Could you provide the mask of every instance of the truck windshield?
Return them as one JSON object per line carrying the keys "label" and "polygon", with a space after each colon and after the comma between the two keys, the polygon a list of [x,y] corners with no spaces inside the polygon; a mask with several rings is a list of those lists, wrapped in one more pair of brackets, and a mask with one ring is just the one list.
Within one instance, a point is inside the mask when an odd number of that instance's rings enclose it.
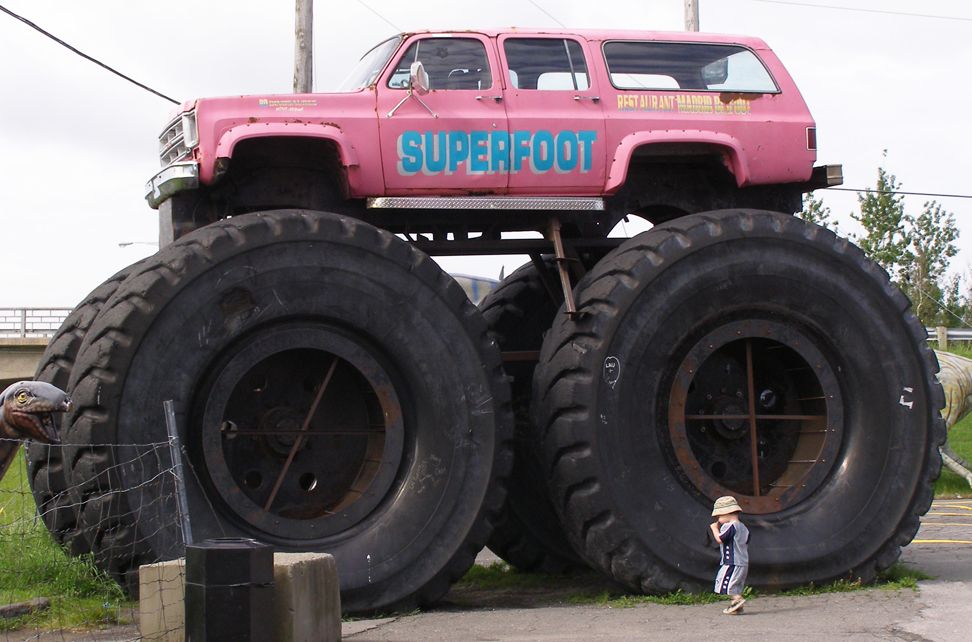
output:
{"label": "truck windshield", "polygon": [[336,89],[340,92],[348,92],[362,89],[374,83],[392,55],[402,41],[401,36],[395,36],[379,44],[366,53]]}

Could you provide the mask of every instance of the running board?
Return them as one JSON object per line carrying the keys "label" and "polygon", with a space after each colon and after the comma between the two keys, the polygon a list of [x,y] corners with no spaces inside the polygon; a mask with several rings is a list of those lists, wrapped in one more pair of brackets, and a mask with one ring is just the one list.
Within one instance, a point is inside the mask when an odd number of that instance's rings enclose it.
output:
{"label": "running board", "polygon": [[604,199],[587,197],[515,197],[497,196],[495,197],[376,197],[367,199],[367,207],[371,209],[433,209],[478,210],[542,210],[565,211],[605,211]]}

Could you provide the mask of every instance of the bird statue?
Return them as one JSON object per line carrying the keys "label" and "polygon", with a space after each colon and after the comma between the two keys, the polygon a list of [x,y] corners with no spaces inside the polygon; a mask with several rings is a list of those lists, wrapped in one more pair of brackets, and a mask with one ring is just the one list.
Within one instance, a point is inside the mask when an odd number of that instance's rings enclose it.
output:
{"label": "bird statue", "polygon": [[0,395],[0,478],[1,480],[15,457],[22,440],[28,439],[44,443],[55,444],[59,442],[57,427],[53,414],[69,411],[71,407],[71,400],[65,392],[55,386],[45,382],[33,381],[20,381],[6,388]]}

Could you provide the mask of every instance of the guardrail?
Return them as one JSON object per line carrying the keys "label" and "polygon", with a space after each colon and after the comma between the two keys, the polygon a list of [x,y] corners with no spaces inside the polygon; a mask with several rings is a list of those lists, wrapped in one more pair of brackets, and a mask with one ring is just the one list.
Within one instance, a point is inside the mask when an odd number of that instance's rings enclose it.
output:
{"label": "guardrail", "polygon": [[52,337],[73,308],[0,308],[0,339],[23,338],[37,338]]}
{"label": "guardrail", "polygon": [[[972,328],[944,328],[946,340],[949,341],[972,341]],[[926,328],[928,335],[928,341],[940,340],[939,339],[938,329],[933,327]]]}
{"label": "guardrail", "polygon": [[965,342],[972,341],[972,328],[926,327],[927,337],[927,341],[937,343],[937,349],[942,350],[946,350],[950,342]]}

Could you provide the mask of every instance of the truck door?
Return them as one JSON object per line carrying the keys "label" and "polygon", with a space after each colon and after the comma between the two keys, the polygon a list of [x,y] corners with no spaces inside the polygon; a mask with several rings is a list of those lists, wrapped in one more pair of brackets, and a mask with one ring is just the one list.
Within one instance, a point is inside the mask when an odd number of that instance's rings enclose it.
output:
{"label": "truck door", "polygon": [[586,42],[567,35],[532,36],[503,35],[498,41],[502,60],[509,76],[505,95],[511,142],[510,159],[510,194],[599,194],[605,182],[606,143],[603,111],[594,75],[590,70],[590,54]]}
{"label": "truck door", "polygon": [[[508,180],[510,143],[502,87],[493,41],[480,34],[464,33],[460,35],[415,35],[404,49],[404,53],[378,83],[378,112],[381,152],[386,194],[506,193]],[[429,78],[430,91],[424,95],[407,95],[410,68],[413,62],[421,62]]]}

